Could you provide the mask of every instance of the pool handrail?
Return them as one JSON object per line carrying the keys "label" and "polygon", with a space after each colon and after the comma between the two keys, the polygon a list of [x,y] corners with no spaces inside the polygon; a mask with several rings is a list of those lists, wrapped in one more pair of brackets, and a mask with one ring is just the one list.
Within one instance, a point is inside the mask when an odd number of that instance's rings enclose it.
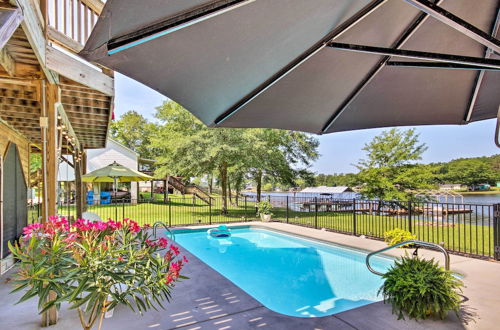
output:
{"label": "pool handrail", "polygon": [[399,247],[404,245],[413,244],[417,246],[422,246],[426,247],[443,252],[445,259],[445,269],[448,270],[450,269],[450,259],[449,254],[443,246],[433,243],[423,241],[415,240],[406,240],[408,241],[401,242],[373,252],[369,253],[366,258],[366,265],[369,270],[373,273],[380,276],[384,276],[384,273],[379,272],[372,268],[370,264],[370,258],[374,255],[384,252],[391,249]]}
{"label": "pool handrail", "polygon": [[156,238],[157,227],[160,226],[164,228],[170,236],[170,239],[174,241],[175,241],[175,234],[170,230],[166,224],[160,221],[158,221],[153,224],[153,236],[155,236]]}

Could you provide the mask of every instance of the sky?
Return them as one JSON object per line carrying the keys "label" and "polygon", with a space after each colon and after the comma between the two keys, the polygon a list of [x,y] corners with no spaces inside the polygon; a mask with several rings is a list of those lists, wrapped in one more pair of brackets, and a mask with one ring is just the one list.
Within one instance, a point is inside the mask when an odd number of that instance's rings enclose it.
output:
{"label": "sky", "polygon": [[[494,155],[500,153],[500,149],[495,146],[494,135],[496,120],[487,120],[463,126],[454,125],[422,126],[417,127],[417,131],[420,135],[420,141],[427,145],[428,149],[423,155],[422,163],[443,162],[458,158],[463,158]],[[357,172],[354,166],[364,155],[363,146],[385,129],[369,129],[347,132],[343,132],[317,136],[320,142],[319,151],[321,155],[311,168],[314,172],[327,174]],[[155,91],[129,78],[117,73],[115,83],[116,92],[115,99],[115,118],[130,110],[135,110],[152,121],[155,108],[163,103],[167,98]]]}

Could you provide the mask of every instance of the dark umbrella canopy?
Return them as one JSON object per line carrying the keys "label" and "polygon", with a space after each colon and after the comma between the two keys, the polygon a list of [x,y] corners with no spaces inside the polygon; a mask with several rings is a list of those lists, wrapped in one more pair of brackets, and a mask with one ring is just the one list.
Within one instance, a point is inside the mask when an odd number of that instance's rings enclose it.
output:
{"label": "dark umbrella canopy", "polygon": [[81,54],[88,59],[102,64],[137,80],[181,104],[208,125],[224,127],[258,127],[279,128],[318,133],[326,133],[377,127],[440,124],[460,124],[497,117],[500,101],[500,48],[498,26],[499,0],[493,0],[313,0],[249,0],[245,1],[167,0],[149,0],[147,6],[140,0],[109,0],[89,40]]}

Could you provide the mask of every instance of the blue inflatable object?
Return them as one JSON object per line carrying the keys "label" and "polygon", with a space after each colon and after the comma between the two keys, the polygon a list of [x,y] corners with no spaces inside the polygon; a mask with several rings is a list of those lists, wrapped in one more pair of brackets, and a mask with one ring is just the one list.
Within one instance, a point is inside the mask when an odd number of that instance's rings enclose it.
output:
{"label": "blue inflatable object", "polygon": [[87,205],[93,205],[94,203],[94,192],[92,191],[88,191],[87,194]]}
{"label": "blue inflatable object", "polygon": [[207,232],[212,237],[219,238],[226,237],[226,238],[231,236],[230,230],[225,225],[221,225],[216,228],[209,229]]}

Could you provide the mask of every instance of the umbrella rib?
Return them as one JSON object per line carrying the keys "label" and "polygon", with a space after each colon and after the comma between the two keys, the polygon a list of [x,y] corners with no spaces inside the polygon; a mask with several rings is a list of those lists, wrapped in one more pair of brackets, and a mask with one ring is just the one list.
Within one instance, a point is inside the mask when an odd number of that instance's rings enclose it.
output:
{"label": "umbrella rib", "polygon": [[141,44],[201,22],[251,3],[257,0],[220,0],[186,12],[182,13],[174,17],[170,17],[165,20],[140,29],[136,31],[109,40],[107,46],[109,55],[117,53],[124,50]]}
{"label": "umbrella rib", "polygon": [[330,41],[339,36],[361,21],[389,0],[376,0],[365,6],[349,19],[338,26],[331,32],[313,46],[297,57],[286,66],[261,85],[248,94],[221,115],[216,118],[211,126],[218,126],[223,122],[240,110],[247,104],[279,81],[325,47]]}
{"label": "umbrella rib", "polygon": [[436,19],[478,42],[500,54],[500,41],[493,36],[488,34],[466,21],[442,8],[442,7],[427,0],[403,0],[406,2],[426,13],[430,15]]}
{"label": "umbrella rib", "polygon": [[[353,91],[341,105],[333,114],[325,124],[320,133],[321,134],[326,133],[337,119],[361,92],[372,80],[381,70],[389,60],[390,60],[391,56],[384,56],[381,60],[368,74]],[[422,12],[410,25],[402,34],[395,43],[393,47],[397,48],[401,47],[415,32],[423,23],[428,18],[428,14]],[[437,3],[440,3],[444,0],[438,0]]]}
{"label": "umbrella rib", "polygon": [[[475,82],[474,87],[467,112],[465,116],[465,122],[469,122],[472,116],[472,112],[474,107],[477,100],[477,97],[481,88],[482,82],[484,78],[485,73],[486,73],[484,69],[477,73]],[[495,37],[498,32],[500,24],[500,0],[497,9],[497,15],[492,26],[491,35]],[[485,52],[485,58],[490,58],[493,52],[488,47]]]}
{"label": "umbrella rib", "polygon": [[485,67],[480,65],[472,65],[451,63],[439,62],[434,62],[404,61],[390,61],[385,64],[388,66],[406,67],[423,68],[429,68],[452,69],[457,69],[481,71],[500,71],[500,67],[498,68]]}
{"label": "umbrella rib", "polygon": [[476,57],[448,54],[410,50],[394,48],[390,48],[362,45],[354,44],[338,43],[332,42],[327,46],[335,49],[380,55],[391,56],[414,59],[443,62],[446,63],[453,63],[474,66],[480,66],[496,70],[500,69],[500,60],[494,59],[489,59],[482,57]]}

